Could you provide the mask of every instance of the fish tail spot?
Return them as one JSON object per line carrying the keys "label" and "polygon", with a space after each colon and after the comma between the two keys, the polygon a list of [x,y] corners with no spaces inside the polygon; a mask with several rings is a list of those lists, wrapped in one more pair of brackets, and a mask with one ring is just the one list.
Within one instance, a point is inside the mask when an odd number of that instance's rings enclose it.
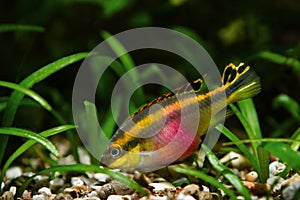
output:
{"label": "fish tail spot", "polygon": [[233,65],[235,64],[229,63],[231,64],[227,65],[223,73],[222,78],[223,85],[225,86],[226,90],[226,94],[228,98],[228,103],[230,103],[245,99],[250,98],[254,96],[259,93],[261,89],[260,80],[253,70],[250,69],[250,66],[246,65],[243,63],[241,63],[237,66]]}

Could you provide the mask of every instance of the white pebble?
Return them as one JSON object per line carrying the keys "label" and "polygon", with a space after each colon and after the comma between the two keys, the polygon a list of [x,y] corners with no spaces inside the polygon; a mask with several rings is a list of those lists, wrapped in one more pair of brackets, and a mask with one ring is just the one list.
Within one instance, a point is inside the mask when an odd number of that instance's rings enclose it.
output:
{"label": "white pebble", "polygon": [[94,185],[92,185],[91,188],[98,192],[100,192],[102,187],[104,186]]}
{"label": "white pebble", "polygon": [[284,166],[284,164],[277,161],[275,161],[271,163],[270,162],[269,169],[270,176],[276,176],[278,175],[285,170],[286,166],[285,164]]}
{"label": "white pebble", "polygon": [[131,197],[128,195],[111,195],[106,199],[109,200],[131,200]]}
{"label": "white pebble", "polygon": [[187,195],[183,193],[179,193],[178,197],[177,195],[177,200],[197,200],[195,198],[189,195]]}
{"label": "white pebble", "polygon": [[231,166],[238,169],[242,169],[247,167],[251,165],[250,164],[248,160],[242,155],[232,151],[227,154],[222,158],[220,160],[221,163],[225,163],[229,162]]}
{"label": "white pebble", "polygon": [[287,200],[291,200],[295,198],[294,197],[296,193],[300,188],[300,182],[296,182],[291,184],[286,188],[282,191],[282,193],[283,199]]}
{"label": "white pebble", "polygon": [[[44,181],[49,179],[49,177],[44,175],[39,175],[34,178],[35,180]],[[33,172],[33,174],[34,174],[34,173]]]}
{"label": "white pebble", "polygon": [[97,197],[98,195],[96,191],[93,191],[91,192],[86,196],[91,197]]}
{"label": "white pebble", "polygon": [[17,194],[16,193],[17,188],[14,186],[10,187],[10,190],[8,191],[12,192],[13,195]]}
{"label": "white pebble", "polygon": [[46,187],[43,187],[39,189],[38,192],[39,194],[43,194],[43,193],[47,195],[47,196],[51,196],[52,194],[50,189]]}
{"label": "white pebble", "polygon": [[169,190],[174,190],[172,189],[176,190],[176,189],[171,183],[167,182],[162,182],[160,183],[150,183],[149,186],[152,186],[154,188],[153,191],[155,193],[162,191]]}
{"label": "white pebble", "polygon": [[46,200],[47,199],[44,194],[41,194],[37,195],[33,195],[32,200]]}
{"label": "white pebble", "polygon": [[208,192],[210,192],[209,188],[207,186],[203,185],[202,186],[203,191]]}
{"label": "white pebble", "polygon": [[91,160],[89,155],[86,150],[85,150],[81,147],[79,147],[78,150],[79,157],[80,159],[80,163],[89,165],[91,164]]}
{"label": "white pebble", "polygon": [[106,183],[106,181],[107,183],[110,178],[109,176],[103,173],[95,173],[94,176],[94,178],[100,182]]}
{"label": "white pebble", "polygon": [[[168,200],[170,199],[166,196],[162,196],[150,195],[149,198],[149,200]],[[111,200],[113,200],[112,198]]]}
{"label": "white pebble", "polygon": [[282,184],[284,181],[285,180],[281,177],[277,176],[271,176],[271,177],[267,179],[267,184],[271,186],[273,192],[276,193],[281,190],[282,186]]}
{"label": "white pebble", "polygon": [[[92,197],[85,197],[81,199],[83,200],[100,200],[100,198],[94,196]],[[79,198],[77,199],[79,200]]]}
{"label": "white pebble", "polygon": [[84,184],[84,183],[80,177],[73,177],[72,176],[71,181],[72,186],[83,186]]}
{"label": "white pebble", "polygon": [[21,168],[16,166],[17,167],[12,167],[7,170],[6,173],[6,178],[9,179],[13,179],[18,177],[22,175],[22,170]]}
{"label": "white pebble", "polygon": [[6,183],[2,182],[1,181],[0,190],[3,188],[4,188],[5,184]]}
{"label": "white pebble", "polygon": [[50,181],[50,186],[49,186],[51,190],[55,191],[57,189],[64,185],[64,180],[60,178],[56,177],[56,178]]}

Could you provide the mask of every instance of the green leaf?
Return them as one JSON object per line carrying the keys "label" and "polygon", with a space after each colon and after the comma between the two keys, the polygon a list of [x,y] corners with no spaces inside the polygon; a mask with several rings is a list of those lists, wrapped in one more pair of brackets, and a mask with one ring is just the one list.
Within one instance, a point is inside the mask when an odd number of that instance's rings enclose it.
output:
{"label": "green leaf", "polygon": [[143,195],[147,195],[146,191],[138,184],[134,181],[118,172],[115,172],[110,170],[106,168],[93,165],[76,164],[74,165],[65,165],[57,166],[40,171],[33,176],[26,180],[24,184],[20,187],[18,191],[17,196],[20,196],[28,185],[32,180],[35,176],[41,175],[47,173],[53,173],[58,172],[62,173],[69,172],[80,172],[84,173],[89,172],[100,173],[104,173],[111,177],[111,178],[116,179],[131,187]]}
{"label": "green leaf", "polygon": [[300,69],[300,63],[297,59],[286,57],[282,55],[278,54],[268,51],[263,51],[256,55],[259,57],[268,60],[277,64],[285,65],[290,66],[296,73],[297,71],[297,73],[299,77]]}
{"label": "green leaf", "polygon": [[[4,165],[2,171],[0,178],[0,180],[3,180],[3,177],[6,171],[13,161],[23,153],[34,145],[37,141],[32,139],[31,139],[27,141],[16,150],[13,153],[8,159]],[[73,125],[62,125],[64,126],[60,126],[53,128],[49,129],[38,134],[41,136],[46,138],[71,129],[73,129],[76,127]]]}
{"label": "green leaf", "polygon": [[279,94],[273,101],[273,106],[276,108],[282,107],[286,109],[295,119],[300,120],[300,107],[297,101],[285,94]]}
{"label": "green leaf", "polygon": [[209,148],[206,145],[202,144],[202,148],[206,154],[207,157],[210,162],[214,168],[226,178],[237,190],[240,194],[242,194],[245,199],[251,199],[250,195],[248,190],[241,181],[239,177],[231,172],[229,168],[222,164]]}
{"label": "green leaf", "polygon": [[45,100],[39,95],[35,92],[29,89],[23,87],[17,84],[9,82],[4,81],[0,81],[0,86],[5,87],[19,91],[29,96],[36,101],[44,108],[49,111],[53,109],[52,108],[49,103]]}
{"label": "green leaf", "polygon": [[[130,75],[135,86],[139,86],[138,82],[139,78],[139,75],[135,69],[135,64],[133,60],[123,45],[115,38],[110,34],[108,32],[102,31],[101,36],[102,34],[102,36],[110,46],[114,52],[118,55],[121,62],[124,67],[126,72],[132,70],[130,74],[128,75]],[[137,90],[137,98],[138,102],[145,102],[145,95],[142,89],[140,88],[138,89]],[[119,74],[125,70],[120,68],[118,74]],[[114,70],[118,70],[116,67]]]}
{"label": "green leaf", "polygon": [[[299,140],[298,141],[300,140],[300,126],[294,133],[291,138],[295,140]],[[295,151],[297,151],[299,149],[300,143],[298,142],[297,144],[297,142],[293,142],[291,145],[291,149]]]}
{"label": "green leaf", "polygon": [[11,135],[19,136],[20,137],[24,137],[30,139],[32,139],[41,144],[57,157],[59,157],[59,153],[56,147],[47,139],[46,138],[31,131],[25,130],[26,129],[14,128],[9,127],[7,128],[0,128],[0,134]]}
{"label": "green leaf", "polygon": [[260,167],[260,182],[265,183],[269,177],[269,167],[270,157],[269,153],[263,148],[264,147],[258,146],[257,153],[258,151],[258,156]]}
{"label": "green leaf", "polygon": [[231,131],[221,124],[220,124],[215,128],[222,133],[229,139],[241,150],[251,163],[255,169],[256,171],[260,171],[259,165],[257,160],[255,158],[250,152],[246,146],[244,144],[240,143],[240,139],[233,133]]}
{"label": "green leaf", "polygon": [[252,131],[254,138],[252,139],[262,138],[262,134],[261,131],[257,114],[256,109],[254,105],[253,101],[250,97],[249,99],[242,100],[238,102],[237,103],[239,107],[241,112],[246,119]]}
{"label": "green leaf", "polygon": [[267,143],[263,145],[263,147],[264,149],[280,159],[281,160],[285,162],[290,166],[299,172],[300,170],[300,161],[299,163],[300,157],[300,152],[292,150],[290,146],[286,144],[282,143]]}
{"label": "green leaf", "polygon": [[19,31],[26,31],[39,32],[43,32],[44,30],[44,28],[40,26],[29,25],[13,24],[0,24],[0,33],[6,32]]}
{"label": "green leaf", "polygon": [[[35,84],[43,80],[51,75],[56,72],[57,72],[65,67],[70,65],[88,56],[88,53],[78,53],[73,55],[62,58],[56,61],[51,63],[36,71],[23,80],[19,85],[25,88],[30,88]],[[24,94],[18,91],[14,91],[10,97],[10,98],[6,106],[1,125],[4,127],[8,127],[12,126],[15,114],[20,102],[23,97]],[[8,140],[8,136],[6,135],[0,135],[0,164],[1,164],[5,150]],[[72,144],[72,150],[77,161],[78,159],[79,161],[76,145],[74,147]],[[70,138],[74,138],[70,140],[75,140],[74,136],[68,134],[69,139]]]}
{"label": "green leaf", "polygon": [[230,198],[231,199],[237,199],[236,195],[229,189],[221,183],[216,179],[214,177],[208,176],[205,172],[194,170],[195,169],[186,168],[178,166],[170,166],[173,170],[179,173],[182,173],[188,175],[194,176],[206,182],[207,183],[211,184],[211,185],[224,191]]}

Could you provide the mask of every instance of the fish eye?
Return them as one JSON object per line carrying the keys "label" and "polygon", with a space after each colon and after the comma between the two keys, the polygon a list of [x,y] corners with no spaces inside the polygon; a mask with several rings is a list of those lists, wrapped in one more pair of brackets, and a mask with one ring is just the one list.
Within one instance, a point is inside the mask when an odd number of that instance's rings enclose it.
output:
{"label": "fish eye", "polygon": [[113,158],[118,158],[121,154],[122,150],[119,146],[115,146],[111,148],[110,151],[110,156]]}

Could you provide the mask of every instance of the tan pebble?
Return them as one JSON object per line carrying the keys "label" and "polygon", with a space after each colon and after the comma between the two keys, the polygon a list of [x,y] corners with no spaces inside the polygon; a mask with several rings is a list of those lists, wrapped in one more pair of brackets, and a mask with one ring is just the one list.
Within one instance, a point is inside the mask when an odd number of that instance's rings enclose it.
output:
{"label": "tan pebble", "polygon": [[10,191],[5,191],[1,197],[0,198],[6,200],[14,200],[14,196],[12,192]]}
{"label": "tan pebble", "polygon": [[25,190],[22,195],[22,200],[31,200],[31,192],[29,192],[26,190]]}
{"label": "tan pebble", "polygon": [[190,184],[190,185],[185,186],[181,192],[185,194],[192,195],[197,194],[195,195],[199,195],[200,191],[200,189],[198,185],[194,184]]}
{"label": "tan pebble", "polygon": [[258,178],[258,173],[256,171],[252,171],[248,173],[247,173],[245,177],[246,181],[255,182]]}
{"label": "tan pebble", "polygon": [[113,180],[111,184],[111,185],[114,190],[116,194],[123,195],[133,194],[134,193],[134,189],[128,186],[128,185],[118,181],[114,180]]}
{"label": "tan pebble", "polygon": [[176,199],[179,200],[194,200],[196,196],[198,198],[196,199],[211,200],[213,199],[211,193],[207,191],[200,191],[200,189],[198,185],[194,184],[190,184],[190,185],[185,186],[178,195]]}
{"label": "tan pebble", "polygon": [[255,184],[253,182],[247,181],[242,181],[242,182],[247,188],[251,190],[251,189],[255,188]]}
{"label": "tan pebble", "polygon": [[282,182],[282,186],[289,186],[290,184],[297,183],[297,182],[300,183],[300,175],[296,174],[294,175],[290,178]]}
{"label": "tan pebble", "polygon": [[115,194],[115,193],[114,189],[110,183],[103,185],[103,188],[102,186],[101,191],[103,191],[106,196],[108,196],[114,194]]}
{"label": "tan pebble", "polygon": [[243,184],[255,195],[263,195],[269,192],[271,189],[270,185],[266,183],[258,183],[247,181],[242,181]]}

